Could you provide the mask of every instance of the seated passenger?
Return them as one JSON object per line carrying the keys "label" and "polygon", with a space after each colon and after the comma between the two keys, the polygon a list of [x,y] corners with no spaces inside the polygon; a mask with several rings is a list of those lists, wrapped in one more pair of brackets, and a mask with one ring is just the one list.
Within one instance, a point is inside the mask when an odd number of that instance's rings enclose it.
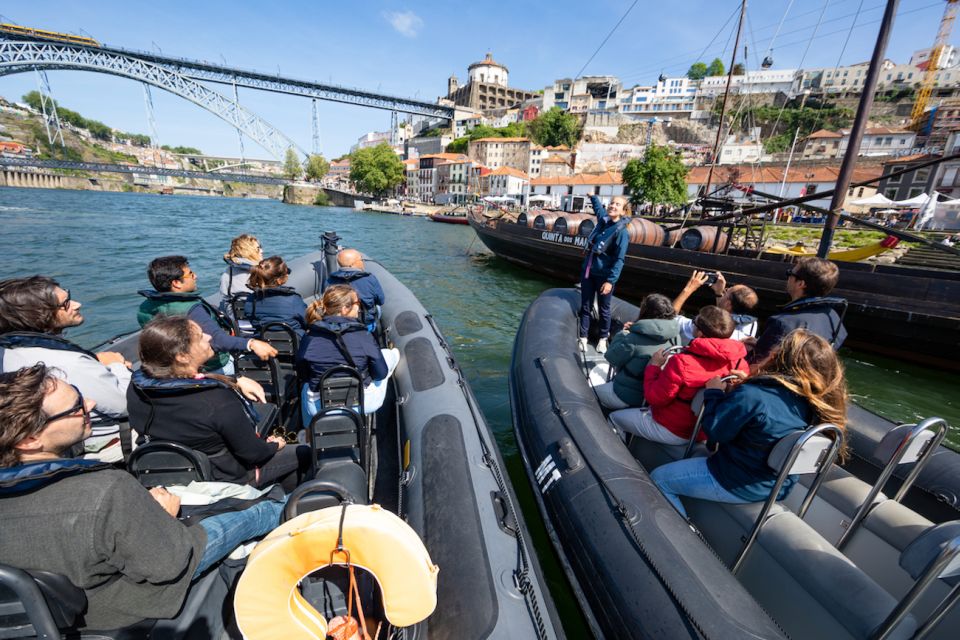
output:
{"label": "seated passenger", "polygon": [[[844,429],[846,406],[846,388],[841,364],[827,341],[807,330],[798,329],[787,335],[775,357],[758,377],[748,379],[725,395],[719,376],[707,382],[702,428],[709,440],[719,445],[718,452],[708,457],[697,457],[673,462],[657,468],[650,474],[653,481],[682,515],[687,515],[678,497],[682,495],[718,502],[735,503],[759,502],[766,499],[774,487],[777,473],[767,465],[768,456],[777,441],[793,432],[815,424],[830,423]],[[777,498],[784,499],[797,480],[791,475]]]}
{"label": "seated passenger", "polygon": [[786,290],[791,300],[780,313],[769,318],[757,340],[749,357],[752,372],[758,370],[766,360],[772,356],[783,337],[795,329],[804,328],[828,341],[836,350],[840,347],[848,334],[842,322],[842,298],[827,298],[839,280],[839,270],[835,263],[815,257],[806,257],[797,261],[787,272]]}
{"label": "seated passenger", "polygon": [[264,402],[264,391],[257,382],[243,377],[234,380],[225,376],[200,374],[200,367],[212,356],[211,339],[197,323],[184,316],[166,316],[157,318],[145,326],[140,336],[139,350],[141,369],[134,374],[128,397],[131,426],[147,441],[168,441],[177,442],[206,454],[210,458],[215,480],[262,487],[278,481],[288,493],[299,484],[311,466],[309,446],[288,446],[282,437],[270,436],[263,440],[256,433],[257,416],[253,408],[236,393],[240,392],[249,400]]}
{"label": "seated passenger", "polygon": [[85,629],[114,629],[131,625],[146,619],[176,617],[192,582],[245,541],[265,535],[277,526],[284,504],[266,499],[245,510],[211,516],[188,528],[177,519],[179,499],[162,488],[145,490],[131,474],[99,461],[64,459],[62,453],[91,434],[89,416],[96,403],[83,397],[74,387],[58,379],[50,369],[41,364],[0,375],[0,516],[5,532],[0,538],[0,562],[24,569],[49,571],[63,575],[86,594]]}
{"label": "seated passenger", "polygon": [[259,330],[268,322],[281,322],[290,326],[301,338],[304,334],[306,327],[305,315],[306,305],[301,296],[293,288],[284,286],[291,271],[281,257],[273,256],[261,261],[251,269],[247,286],[254,292],[247,297],[244,307],[245,314],[253,326]]}
{"label": "seated passenger", "polygon": [[[759,302],[756,292],[748,286],[740,284],[727,287],[724,275],[716,271],[716,280],[710,286],[716,297],[716,306],[729,312],[732,316],[736,326],[731,338],[737,340],[757,337],[757,318],[751,313]],[[672,303],[676,313],[681,315],[683,306],[692,294],[709,281],[712,273],[695,269],[687,284]],[[677,318],[680,328],[680,334],[683,344],[687,344],[694,339],[692,319],[678,314]]]}
{"label": "seated passenger", "polygon": [[99,446],[113,438],[117,428],[97,428],[98,423],[115,423],[115,419],[125,418],[127,414],[126,392],[131,376],[130,365],[120,353],[112,352],[93,353],[64,338],[62,334],[65,329],[83,324],[84,318],[80,311],[82,305],[55,281],[48,277],[34,276],[0,281],[0,370],[9,372],[41,362],[58,370],[88,398],[96,402],[95,427],[103,435],[96,439],[105,442],[92,444]]}
{"label": "seated passenger", "polygon": [[373,413],[381,407],[385,398],[388,380],[399,362],[400,354],[398,349],[380,349],[374,338],[358,320],[360,301],[355,291],[348,285],[333,285],[326,288],[322,297],[311,303],[307,310],[308,331],[301,344],[297,359],[302,381],[306,380],[302,395],[303,416],[305,426],[320,409],[319,385],[322,374],[332,367],[338,365],[348,365],[358,370],[365,384],[363,414]]}
{"label": "seated passenger", "polygon": [[691,407],[692,398],[712,377],[728,375],[734,369],[746,370],[746,350],[743,343],[730,338],[734,329],[734,322],[729,313],[715,306],[703,307],[694,320],[694,339],[684,351],[667,359],[663,349],[654,353],[644,371],[644,395],[650,409],[626,409],[613,412],[609,417],[615,427],[652,441],[672,445],[685,444],[691,436],[696,419]]}
{"label": "seated passenger", "polygon": [[356,292],[361,302],[363,312],[363,320],[372,332],[375,328],[376,322],[379,317],[379,305],[385,304],[385,294],[377,278],[364,270],[365,266],[360,253],[354,249],[343,249],[338,254],[338,263],[340,269],[330,274],[327,279],[326,285],[342,284],[351,286]]}
{"label": "seated passenger", "polygon": [[247,283],[250,271],[263,257],[261,246],[255,235],[243,234],[232,240],[229,252],[222,257],[228,265],[221,276],[219,290],[222,297],[221,310],[230,315],[233,311],[228,302],[229,298],[237,294],[247,295]]}
{"label": "seated passenger", "polygon": [[638,407],[644,405],[644,371],[652,355],[659,350],[678,343],[678,329],[675,312],[670,300],[665,296],[658,294],[650,294],[644,298],[640,306],[638,319],[634,322],[624,324],[624,330],[614,336],[603,357],[618,369],[613,381],[594,387],[600,402],[607,409],[622,409],[633,406]]}
{"label": "seated passenger", "polygon": [[197,291],[197,276],[189,266],[187,258],[183,256],[166,256],[152,260],[148,268],[148,277],[155,290],[143,290],[138,292],[147,299],[140,305],[137,316],[141,328],[158,315],[186,315],[200,326],[204,332],[210,335],[215,353],[208,362],[204,363],[204,371],[232,373],[233,367],[230,351],[253,351],[261,360],[277,356],[277,350],[268,343],[260,340],[231,335],[232,326],[229,321],[217,310],[207,303]]}

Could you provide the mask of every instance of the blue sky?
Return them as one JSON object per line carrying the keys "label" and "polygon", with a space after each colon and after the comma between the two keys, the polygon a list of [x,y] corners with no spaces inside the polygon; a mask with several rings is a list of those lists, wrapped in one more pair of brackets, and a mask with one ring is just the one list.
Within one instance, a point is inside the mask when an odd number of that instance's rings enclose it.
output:
{"label": "blue sky", "polygon": [[[451,72],[464,80],[467,65],[491,50],[495,58],[510,68],[510,85],[528,89],[544,88],[556,78],[575,75],[631,4],[633,0],[473,2],[417,2],[369,1],[334,2],[170,1],[160,2],[88,0],[81,2],[38,0],[3,4],[3,20],[63,32],[86,33],[111,46],[147,50],[245,67],[434,101],[444,92]],[[694,0],[669,2],[640,0],[586,69],[585,74],[616,74],[629,84],[653,83],[660,72],[681,76],[703,51],[706,63],[717,55],[729,60],[733,19],[720,31],[740,3],[736,0]],[[784,16],[772,49],[776,68],[831,66],[869,60],[884,0],[754,0],[749,6],[746,39],[749,49],[748,68],[757,68]],[[100,74],[61,71],[48,73],[55,96],[61,104],[122,130],[149,133],[142,90],[136,82]],[[161,144],[196,146],[210,154],[238,155],[237,133],[212,114],[173,95],[153,89],[155,115]],[[322,150],[328,157],[342,154],[366,131],[387,129],[390,112],[323,102],[320,107]],[[887,55],[896,62],[906,62],[912,50],[927,47],[935,36],[944,0],[902,0]],[[311,147],[310,100],[241,89],[240,101],[297,141],[305,150]],[[38,86],[33,73],[0,77],[0,95],[14,100]],[[248,157],[269,157],[252,140],[244,140]],[[951,40],[960,43],[960,28]],[[819,20],[818,37],[810,39]]]}

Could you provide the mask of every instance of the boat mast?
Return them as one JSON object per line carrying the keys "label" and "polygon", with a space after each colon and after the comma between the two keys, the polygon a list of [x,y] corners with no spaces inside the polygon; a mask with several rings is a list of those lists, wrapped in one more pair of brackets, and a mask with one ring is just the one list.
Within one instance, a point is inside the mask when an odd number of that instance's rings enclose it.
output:
{"label": "boat mast", "polygon": [[703,191],[704,195],[708,194],[710,189],[713,171],[717,161],[717,156],[723,128],[723,121],[725,116],[727,101],[734,71],[736,56],[742,32],[747,4],[747,0],[742,0],[737,31],[731,57],[730,66],[727,79],[726,86],[722,101],[720,117],[714,146],[707,178]]}
{"label": "boat mast", "polygon": [[874,100],[874,95],[886,48],[899,0],[888,0],[881,23],[874,50],[863,88],[848,146],[841,165],[829,209],[830,213],[825,223],[817,254],[819,258],[826,259],[834,237],[834,233],[858,157],[861,142]]}

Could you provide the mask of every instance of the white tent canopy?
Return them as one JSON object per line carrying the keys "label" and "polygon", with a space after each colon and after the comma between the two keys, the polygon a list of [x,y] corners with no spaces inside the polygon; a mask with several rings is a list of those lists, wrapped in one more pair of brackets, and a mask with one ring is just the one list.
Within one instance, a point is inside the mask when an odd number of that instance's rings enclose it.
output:
{"label": "white tent canopy", "polygon": [[852,201],[851,204],[861,206],[888,207],[897,203],[881,194],[877,193],[870,197],[858,200]]}
{"label": "white tent canopy", "polygon": [[960,198],[957,199],[947,200],[938,203],[938,206],[948,206],[953,207],[960,206]]}
{"label": "white tent canopy", "polygon": [[500,203],[516,202],[516,198],[508,196],[488,196],[483,199],[489,202]]}
{"label": "white tent canopy", "polygon": [[910,199],[899,201],[895,201],[893,204],[904,207],[923,207],[930,200],[930,194],[922,193]]}
{"label": "white tent canopy", "polygon": [[533,195],[529,197],[529,202],[549,202],[553,200],[552,196],[544,195]]}

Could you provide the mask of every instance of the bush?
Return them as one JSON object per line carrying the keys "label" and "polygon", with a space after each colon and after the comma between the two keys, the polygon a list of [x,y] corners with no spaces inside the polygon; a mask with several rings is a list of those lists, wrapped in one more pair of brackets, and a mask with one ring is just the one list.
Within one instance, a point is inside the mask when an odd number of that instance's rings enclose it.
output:
{"label": "bush", "polygon": [[331,201],[329,196],[326,192],[321,189],[318,192],[313,204],[319,206],[331,206]]}

